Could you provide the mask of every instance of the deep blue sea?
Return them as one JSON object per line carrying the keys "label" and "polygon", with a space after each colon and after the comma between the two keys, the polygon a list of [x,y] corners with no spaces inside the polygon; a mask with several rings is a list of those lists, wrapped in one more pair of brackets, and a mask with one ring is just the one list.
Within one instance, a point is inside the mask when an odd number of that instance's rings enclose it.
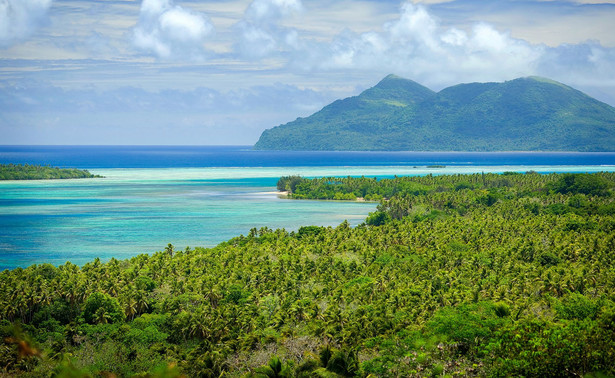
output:
{"label": "deep blue sea", "polygon": [[[353,226],[361,223],[377,204],[355,202],[290,200],[276,194],[275,185],[279,176],[297,174],[308,177],[325,176],[378,176],[440,174],[508,171],[567,172],[615,171],[615,153],[503,153],[323,152],[253,151],[249,146],[0,146],[0,163],[37,164],[88,169],[93,173],[106,176],[102,179],[32,181],[0,181],[0,269],[20,267],[42,263],[62,264],[68,260],[81,266],[99,256],[104,262],[112,257],[121,259],[162,250],[170,242],[177,248],[201,246],[210,247],[241,234],[247,234],[252,227],[285,228],[290,231],[305,225],[335,226],[347,219]],[[431,165],[440,165],[446,168],[435,168]]]}
{"label": "deep blue sea", "polygon": [[541,165],[554,166],[615,165],[615,152],[606,153],[496,152],[490,153],[470,152],[351,152],[291,151],[254,151],[251,146],[0,146],[0,163],[22,163],[51,165],[60,167],[99,168],[166,168],[189,167],[285,167],[306,166],[310,167],[329,166],[394,166],[439,165],[469,166],[476,165]]}

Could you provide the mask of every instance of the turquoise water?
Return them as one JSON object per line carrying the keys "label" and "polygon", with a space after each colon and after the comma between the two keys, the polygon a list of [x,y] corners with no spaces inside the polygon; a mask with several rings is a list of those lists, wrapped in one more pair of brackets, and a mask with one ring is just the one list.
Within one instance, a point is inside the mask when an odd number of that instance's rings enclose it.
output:
{"label": "turquoise water", "polygon": [[107,177],[102,179],[2,182],[0,186],[0,268],[24,267],[36,263],[48,262],[57,265],[69,261],[81,265],[95,257],[107,260],[112,257],[120,259],[161,250],[170,242],[181,250],[187,246],[212,246],[241,234],[247,234],[252,227],[285,228],[290,231],[309,224],[334,226],[346,219],[352,224],[357,225],[375,208],[375,204],[339,202],[299,201],[282,198],[275,193],[276,177],[257,168],[247,169],[118,169],[92,171]]}
{"label": "turquoise water", "polygon": [[81,265],[99,256],[104,262],[113,257],[120,259],[161,250],[170,242],[178,249],[199,246],[212,246],[241,234],[247,234],[252,227],[284,228],[290,232],[304,225],[336,226],[346,219],[354,226],[362,222],[368,213],[375,210],[376,204],[352,202],[291,200],[279,196],[275,191],[275,184],[280,176],[298,174],[308,177],[317,176],[378,176],[517,171],[560,172],[587,172],[613,170],[613,166],[501,166],[457,166],[438,169],[412,166],[378,167],[288,167],[93,169],[92,173],[104,175],[103,179],[0,182],[0,269],[22,267],[37,263],[50,263],[58,265],[68,261]]}

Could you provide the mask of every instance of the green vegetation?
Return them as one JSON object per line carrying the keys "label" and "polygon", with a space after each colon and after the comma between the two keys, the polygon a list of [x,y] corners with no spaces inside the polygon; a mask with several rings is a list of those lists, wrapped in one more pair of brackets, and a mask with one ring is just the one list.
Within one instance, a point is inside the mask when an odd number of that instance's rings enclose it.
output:
{"label": "green vegetation", "polygon": [[254,148],[269,150],[392,150],[415,151],[613,151],[615,144],[615,109],[563,84],[537,77],[522,78],[502,83],[477,83],[456,85],[436,93],[412,81],[389,75],[375,86],[357,96],[334,102],[313,115],[264,131]]}
{"label": "green vegetation", "polygon": [[117,375],[122,376],[204,376],[292,377],[487,376],[613,376],[615,372],[615,173],[559,175],[519,174],[508,173],[417,177],[376,180],[364,178],[284,179],[280,186],[296,182],[294,194],[306,187],[321,190],[365,187],[365,194],[375,193],[387,197],[363,225],[352,228],[345,222],[336,227],[305,226],[295,232],[258,228],[210,249],[202,248],[179,250],[170,245],[162,252],[103,263],[97,259],[80,268],[70,263],[57,267],[46,264],[0,272],[0,365],[8,375],[41,376],[53,372],[65,376]]}
{"label": "green vegetation", "polygon": [[31,165],[0,164],[0,180],[29,180],[52,179],[65,179],[88,178],[100,178],[101,176],[92,174],[86,170],[81,170],[72,168],[65,169],[47,166]]}
{"label": "green vegetation", "polygon": [[279,190],[284,190],[289,192],[289,198],[300,199],[356,200],[359,198],[369,201],[379,201],[385,198],[389,198],[399,194],[405,194],[418,195],[427,193],[429,187],[422,183],[423,181],[417,177],[396,177],[392,179],[383,179],[360,177],[348,177],[344,178],[330,177],[307,179],[300,176],[287,176],[279,179],[277,186]]}

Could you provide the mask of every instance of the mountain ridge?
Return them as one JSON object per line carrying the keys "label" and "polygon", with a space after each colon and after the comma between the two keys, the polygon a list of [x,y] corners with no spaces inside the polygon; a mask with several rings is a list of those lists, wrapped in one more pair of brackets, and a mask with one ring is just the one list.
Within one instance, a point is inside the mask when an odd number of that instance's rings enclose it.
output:
{"label": "mountain ridge", "polygon": [[264,131],[254,148],[266,150],[349,150],[436,151],[615,151],[615,109],[567,85],[542,77],[525,77],[499,83],[478,83],[458,84],[435,92],[414,81],[389,74],[377,84],[356,96],[335,101],[312,115]]}

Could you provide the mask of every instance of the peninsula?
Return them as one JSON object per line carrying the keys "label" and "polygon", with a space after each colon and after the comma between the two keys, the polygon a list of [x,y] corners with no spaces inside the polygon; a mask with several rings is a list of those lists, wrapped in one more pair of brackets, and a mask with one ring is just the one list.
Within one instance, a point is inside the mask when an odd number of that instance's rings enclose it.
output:
{"label": "peninsula", "polygon": [[93,178],[102,178],[102,176],[91,174],[89,171],[72,168],[61,168],[46,166],[34,165],[24,164],[26,165],[12,164],[0,164],[0,180],[36,180],[59,179]]}

